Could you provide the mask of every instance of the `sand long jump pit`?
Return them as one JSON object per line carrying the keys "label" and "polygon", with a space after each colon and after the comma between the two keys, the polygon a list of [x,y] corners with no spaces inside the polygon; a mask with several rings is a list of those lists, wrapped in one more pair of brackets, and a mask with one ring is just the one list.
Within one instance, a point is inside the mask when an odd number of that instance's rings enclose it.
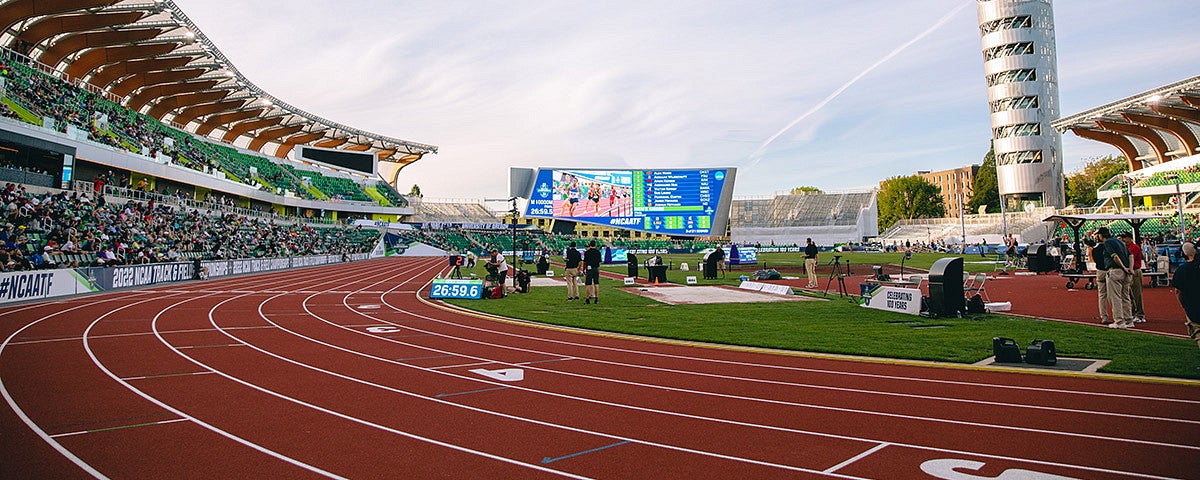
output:
{"label": "sand long jump pit", "polygon": [[684,304],[741,303],[776,302],[820,301],[825,299],[794,295],[786,295],[765,293],[728,286],[633,286],[620,289],[661,302],[673,305]]}

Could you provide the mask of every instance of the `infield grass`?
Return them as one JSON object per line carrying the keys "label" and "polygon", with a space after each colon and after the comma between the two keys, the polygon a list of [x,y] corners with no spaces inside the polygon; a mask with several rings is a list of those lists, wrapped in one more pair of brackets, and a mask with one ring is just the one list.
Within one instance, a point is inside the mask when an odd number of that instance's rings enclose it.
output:
{"label": "infield grass", "polygon": [[[822,301],[670,305],[622,290],[621,281],[602,279],[599,305],[586,305],[582,300],[566,302],[566,287],[533,287],[528,294],[513,293],[503,300],[451,300],[452,304],[487,313],[557,325],[673,339],[812,352],[970,364],[992,356],[992,337],[1013,337],[1023,348],[1035,339],[1054,339],[1058,356],[1112,360],[1101,372],[1183,378],[1200,378],[1200,351],[1194,341],[1135,332],[993,314],[980,314],[965,318],[928,318],[864,308],[834,292]],[[901,254],[856,253],[843,255],[853,262],[876,264],[889,263],[887,256],[894,255],[897,264]],[[945,254],[917,254],[905,264],[926,269]],[[798,254],[777,254],[779,258],[759,258],[768,265],[800,265]],[[737,275],[730,274],[724,279],[699,281],[701,285],[738,284]],[[695,262],[697,255],[671,257],[676,265],[681,261]],[[683,272],[671,272],[669,279],[683,280]],[[615,272],[624,272],[624,266],[605,268]],[[973,271],[992,271],[990,265]],[[474,273],[483,276],[482,266]]]}

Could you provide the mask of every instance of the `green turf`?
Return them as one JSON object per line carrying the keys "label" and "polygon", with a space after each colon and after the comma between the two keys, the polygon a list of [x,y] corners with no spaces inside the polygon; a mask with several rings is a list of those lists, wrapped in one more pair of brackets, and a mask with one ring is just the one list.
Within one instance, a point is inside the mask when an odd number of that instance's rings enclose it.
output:
{"label": "green turf", "polygon": [[[833,293],[828,301],[737,304],[669,305],[620,290],[620,281],[603,279],[600,305],[586,305],[581,301],[566,302],[566,287],[534,287],[529,294],[512,294],[501,300],[453,300],[449,303],[484,312],[559,325],[666,338],[779,349],[891,358],[940,361],[970,364],[992,356],[992,337],[1013,337],[1023,348],[1035,339],[1054,339],[1058,356],[1112,360],[1101,372],[1200,379],[1200,351],[1194,341],[1135,332],[982,313],[966,319],[934,319],[864,308]],[[724,280],[700,280],[701,285],[737,284],[736,275],[728,275]],[[925,269],[934,262],[918,254],[910,262]],[[668,275],[672,280],[683,281],[683,273],[674,271]],[[474,272],[481,277],[484,273],[481,266]]]}

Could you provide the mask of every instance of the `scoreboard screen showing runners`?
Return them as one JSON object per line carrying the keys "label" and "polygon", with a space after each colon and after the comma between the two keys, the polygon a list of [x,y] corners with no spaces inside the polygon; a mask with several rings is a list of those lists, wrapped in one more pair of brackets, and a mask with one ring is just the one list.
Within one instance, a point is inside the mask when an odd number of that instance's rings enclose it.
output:
{"label": "scoreboard screen showing runners", "polygon": [[625,229],[672,235],[704,236],[724,233],[730,207],[736,168],[653,170],[588,170],[543,168],[535,171],[528,194],[529,202],[525,213],[527,217],[565,219]]}

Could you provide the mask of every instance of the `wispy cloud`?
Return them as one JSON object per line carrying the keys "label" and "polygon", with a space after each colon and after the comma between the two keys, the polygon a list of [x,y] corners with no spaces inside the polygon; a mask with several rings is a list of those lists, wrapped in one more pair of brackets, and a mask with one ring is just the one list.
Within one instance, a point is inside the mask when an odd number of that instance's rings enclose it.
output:
{"label": "wispy cloud", "polygon": [[[739,173],[737,194],[764,194],[805,184],[831,189],[873,184],[891,175],[955,167],[980,161],[991,139],[976,18],[970,0],[855,1],[782,0],[663,2],[509,1],[445,2],[440,0],[315,2],[311,1],[176,0],[252,81],[285,101],[333,120],[390,136],[439,145],[440,151],[410,166],[400,175],[401,190],[414,183],[436,197],[504,197],[509,166],[644,167],[737,166],[759,149],[756,167]],[[1093,98],[1116,99],[1184,77],[1176,73],[1194,68],[1200,36],[1191,31],[1162,32],[1157,18],[1167,15],[1175,25],[1197,24],[1197,9],[1187,0],[1129,3],[1110,0],[1097,7],[1093,1],[1056,3],[1064,108],[1088,108]],[[1094,62],[1115,55],[1123,62]]]}

